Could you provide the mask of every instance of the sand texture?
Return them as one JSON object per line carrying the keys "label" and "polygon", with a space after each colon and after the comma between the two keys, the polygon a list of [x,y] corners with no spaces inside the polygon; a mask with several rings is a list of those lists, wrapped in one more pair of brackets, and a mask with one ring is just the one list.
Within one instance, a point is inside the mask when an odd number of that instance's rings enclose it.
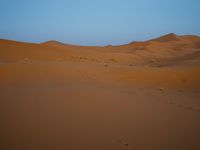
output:
{"label": "sand texture", "polygon": [[55,41],[48,41],[43,43],[37,44],[13,41],[9,40],[0,40],[0,149],[5,150],[200,150],[200,37],[191,35],[181,36],[173,34],[169,34],[158,38],[146,41],[138,42],[133,42],[125,45],[97,47],[93,46],[82,46],[66,44]]}

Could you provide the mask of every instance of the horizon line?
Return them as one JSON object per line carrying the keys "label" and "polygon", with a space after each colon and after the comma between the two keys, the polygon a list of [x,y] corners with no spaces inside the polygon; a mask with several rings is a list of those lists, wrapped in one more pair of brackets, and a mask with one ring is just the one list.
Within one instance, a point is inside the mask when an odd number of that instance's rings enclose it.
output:
{"label": "horizon line", "polygon": [[129,42],[122,44],[116,45],[118,44],[114,45],[113,44],[99,45],[85,45],[75,44],[64,42],[57,40],[52,39],[40,42],[33,42],[25,41],[21,40],[9,39],[0,38],[0,40],[4,40],[16,42],[26,43],[33,44],[44,44],[50,42],[55,42],[65,45],[72,46],[76,46],[91,47],[99,47],[114,46],[121,46],[130,44],[136,42],[144,42],[153,40],[169,35],[174,35],[179,37],[186,36],[193,36],[200,37],[199,35],[195,34],[182,34],[182,35],[174,33],[166,33],[168,34],[164,34],[160,36],[154,37],[156,38],[152,38],[145,40],[137,40],[130,42]]}

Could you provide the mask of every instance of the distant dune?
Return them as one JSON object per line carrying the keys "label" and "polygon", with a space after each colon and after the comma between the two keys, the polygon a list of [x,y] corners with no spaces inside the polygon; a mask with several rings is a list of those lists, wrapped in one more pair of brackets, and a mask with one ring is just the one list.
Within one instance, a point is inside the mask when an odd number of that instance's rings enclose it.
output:
{"label": "distant dune", "polygon": [[114,46],[110,45],[106,46],[83,46],[66,44],[56,41],[49,41],[37,44],[13,41],[9,40],[0,40],[0,129],[1,137],[0,150],[15,150],[19,149],[30,150],[124,150],[196,150],[200,149],[200,77],[200,37],[191,35],[180,36],[172,33],[158,38],[146,41],[137,41],[129,43],[125,45]]}
{"label": "distant dune", "polygon": [[[149,65],[150,61],[154,66],[154,63],[160,66],[162,65],[161,62],[173,59],[177,59],[176,63],[178,64],[179,57],[184,57],[194,54],[200,50],[200,37],[188,35],[184,36],[180,36],[173,34],[169,34],[163,36],[156,39],[151,40],[142,42],[133,42],[129,44],[120,46],[94,47],[96,46],[81,46],[66,44],[56,41],[49,41],[39,44],[35,44],[19,42],[6,40],[0,40],[0,61],[18,61],[24,58],[28,57],[33,60],[56,60],[60,58],[64,58],[68,59],[68,57],[74,53],[78,53],[81,55],[85,55],[82,53],[86,53],[86,55],[91,55],[87,53],[91,53],[96,57],[103,59],[105,54],[105,58],[109,59],[113,58],[118,60],[118,62],[126,65],[130,63],[137,64],[142,64]],[[194,65],[199,65],[200,63],[196,58]],[[97,52],[98,56],[95,55],[94,52]],[[181,63],[185,60],[181,59]],[[173,61],[174,66],[175,62]],[[186,57],[186,61],[188,60]]]}
{"label": "distant dune", "polygon": [[[200,75],[200,49],[199,47],[200,37],[190,35],[180,36],[172,33],[155,39],[141,42],[133,42],[125,45],[100,47],[96,46],[82,46],[66,44],[56,41],[48,41],[40,44],[36,44],[4,40],[0,40],[0,61],[3,63],[12,62],[16,65],[19,65],[19,70],[23,65],[22,63],[30,63],[34,66],[40,63],[39,67],[46,63],[51,63],[62,62],[69,66],[71,71],[70,72],[66,71],[67,75],[71,74],[72,77],[78,76],[79,78],[80,74],[72,71],[76,67],[81,69],[87,66],[93,67],[85,73],[92,77],[96,78],[96,81],[112,82],[113,79],[120,80],[121,83],[140,82],[147,85],[152,84],[160,84],[164,86],[168,85],[171,86],[185,86],[189,85],[191,86],[200,87],[200,80],[198,75]],[[183,70],[187,70],[183,76],[187,76],[187,74],[191,76],[187,83],[181,85],[177,83],[183,80],[180,74]],[[33,79],[37,78],[37,71],[29,68],[27,72],[35,77]],[[166,70],[170,70],[169,74],[173,72],[174,80],[170,80],[166,79],[167,74]],[[45,76],[54,77],[52,74],[45,74]],[[112,70],[113,74],[109,74],[107,73]],[[73,67],[68,64],[75,63]],[[105,69],[101,71],[101,65]],[[133,73],[134,78],[130,78]],[[97,71],[99,74],[95,75]],[[64,70],[63,74],[65,74]],[[16,77],[17,72],[15,74]]]}

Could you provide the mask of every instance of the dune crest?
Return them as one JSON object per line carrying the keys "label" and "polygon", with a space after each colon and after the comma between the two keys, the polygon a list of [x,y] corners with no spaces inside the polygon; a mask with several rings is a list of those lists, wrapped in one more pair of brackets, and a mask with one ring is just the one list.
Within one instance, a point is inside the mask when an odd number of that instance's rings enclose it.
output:
{"label": "dune crest", "polygon": [[177,41],[179,40],[178,36],[176,34],[172,33],[165,35],[160,37],[156,39],[153,40],[155,41],[164,42]]}

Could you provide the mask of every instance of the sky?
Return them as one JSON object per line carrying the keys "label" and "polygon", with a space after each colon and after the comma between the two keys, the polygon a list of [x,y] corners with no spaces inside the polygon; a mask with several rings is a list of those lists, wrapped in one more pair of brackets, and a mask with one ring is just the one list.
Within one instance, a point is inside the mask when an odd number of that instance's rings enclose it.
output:
{"label": "sky", "polygon": [[134,41],[139,41],[154,38],[169,33],[174,33],[182,35],[189,34],[200,35],[200,0],[0,0],[0,39],[6,39],[36,43],[51,40],[56,40],[65,43],[83,45],[116,45],[125,44]]}

